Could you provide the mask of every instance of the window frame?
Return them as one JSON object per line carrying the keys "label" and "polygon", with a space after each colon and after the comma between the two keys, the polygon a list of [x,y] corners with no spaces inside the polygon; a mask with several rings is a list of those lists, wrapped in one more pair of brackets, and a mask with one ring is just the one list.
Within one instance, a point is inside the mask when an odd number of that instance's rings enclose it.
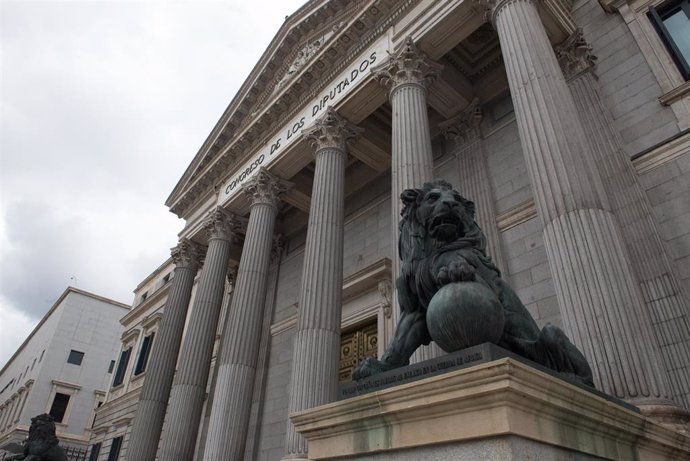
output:
{"label": "window frame", "polygon": [[98,442],[91,445],[91,450],[89,456],[89,461],[97,461],[100,454],[100,451],[102,446],[102,442]]}
{"label": "window frame", "polygon": [[690,0],[670,0],[658,6],[650,6],[647,14],[650,20],[679,71],[682,78],[686,81],[690,81],[690,63],[682,54],[675,41],[663,22],[665,18],[678,11],[683,11],[690,21]]}
{"label": "window frame", "polygon": [[134,376],[138,376],[146,371],[148,361],[154,341],[156,332],[154,331],[148,335],[143,338],[139,351],[133,374]]}
{"label": "window frame", "polygon": [[[60,392],[56,392],[53,396],[52,400],[48,414],[54,419],[55,423],[60,423],[65,424],[66,415],[68,417],[67,410],[69,409],[72,398],[71,394]],[[66,402],[64,403],[64,407],[61,418],[58,419],[55,415],[51,414],[58,398],[58,396],[63,396],[67,398]]]}
{"label": "window frame", "polygon": [[124,436],[120,436],[113,438],[111,444],[108,456],[108,461],[117,461],[120,453]]}
{"label": "window frame", "polygon": [[[67,362],[67,363],[72,364],[77,366],[81,366],[83,362],[84,356],[85,358],[85,353],[77,350],[71,349],[68,355]],[[78,363],[75,361],[70,361],[74,358],[74,360],[78,359]]]}
{"label": "window frame", "polygon": [[120,355],[113,379],[112,387],[116,387],[121,385],[124,383],[130,358],[131,358],[132,346],[127,347],[129,348],[123,350]]}

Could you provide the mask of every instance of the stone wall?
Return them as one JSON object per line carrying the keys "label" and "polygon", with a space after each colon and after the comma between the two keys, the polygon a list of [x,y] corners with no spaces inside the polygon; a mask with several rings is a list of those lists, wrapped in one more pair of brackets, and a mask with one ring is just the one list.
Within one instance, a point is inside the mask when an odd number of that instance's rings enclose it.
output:
{"label": "stone wall", "polygon": [[665,140],[679,132],[676,118],[671,109],[660,104],[658,99],[662,94],[662,90],[621,15],[606,13],[596,0],[576,0],[574,4],[573,15],[577,24],[582,27],[586,40],[592,45],[594,54],[598,58],[596,68],[602,97],[613,118],[614,125],[621,135],[626,153],[631,156]]}

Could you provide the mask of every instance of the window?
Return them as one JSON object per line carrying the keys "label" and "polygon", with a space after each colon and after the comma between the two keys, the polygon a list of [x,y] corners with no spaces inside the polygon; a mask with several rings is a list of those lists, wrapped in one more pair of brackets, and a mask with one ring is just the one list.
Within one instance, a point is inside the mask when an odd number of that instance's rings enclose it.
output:
{"label": "window", "polygon": [[113,386],[121,385],[124,380],[124,378],[128,364],[129,359],[131,354],[132,349],[131,347],[126,350],[122,351],[117,369],[114,377]]}
{"label": "window", "polygon": [[164,285],[169,282],[170,278],[170,273],[169,273],[163,277],[162,281],[162,285]]}
{"label": "window", "polygon": [[122,436],[113,439],[112,443],[108,457],[108,461],[117,461],[119,456],[120,449],[122,444],[123,438]]}
{"label": "window", "polygon": [[44,349],[41,353],[39,360],[39,364],[41,362],[44,356],[45,351]]}
{"label": "window", "polygon": [[649,17],[680,71],[685,80],[690,80],[690,0],[670,0],[657,7],[651,6],[649,12]]}
{"label": "window", "polygon": [[145,337],[143,341],[137,362],[134,373],[134,375],[138,375],[144,372],[146,368],[147,363],[155,333],[151,333],[151,334]]}
{"label": "window", "polygon": [[84,355],[84,353],[79,351],[73,350],[71,350],[68,357],[67,361],[68,363],[80,366],[82,362]]}
{"label": "window", "polygon": [[115,360],[111,360],[108,369],[108,374],[112,373],[115,366],[116,361]]}
{"label": "window", "polygon": [[97,461],[101,448],[101,442],[98,443],[94,444],[93,444],[91,448],[91,452],[89,457],[89,461]]}
{"label": "window", "polygon": [[148,296],[148,292],[144,292],[141,296],[141,299],[140,303],[142,303],[146,300]]}
{"label": "window", "polygon": [[65,394],[61,393],[56,393],[52,404],[50,409],[49,414],[54,418],[55,422],[60,423],[63,421],[67,408],[70,399],[70,395]]}

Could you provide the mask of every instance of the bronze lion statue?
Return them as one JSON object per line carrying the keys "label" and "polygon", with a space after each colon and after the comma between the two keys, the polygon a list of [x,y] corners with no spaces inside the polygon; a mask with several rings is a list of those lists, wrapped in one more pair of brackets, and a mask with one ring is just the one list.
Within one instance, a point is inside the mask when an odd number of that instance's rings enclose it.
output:
{"label": "bronze lion statue", "polygon": [[[498,330],[499,339],[497,345],[585,384],[593,387],[592,372],[584,356],[569,340],[561,329],[549,324],[540,329],[514,291],[501,277],[500,272],[486,253],[486,238],[475,220],[475,204],[464,198],[447,182],[438,180],[424,185],[422,189],[407,189],[401,195],[403,206],[399,227],[400,233],[398,248],[403,271],[396,281],[396,286],[401,313],[394,337],[380,360],[369,358],[362,362],[353,374],[354,379],[359,379],[408,364],[411,356],[420,345],[428,345],[432,340],[427,323],[427,310],[434,295],[444,286],[461,282],[475,282],[490,290],[497,299],[496,303],[502,311],[503,328]],[[472,310],[475,306],[461,306]]]}
{"label": "bronze lion statue", "polygon": [[53,418],[47,414],[42,414],[32,418],[28,438],[25,442],[23,454],[16,455],[12,457],[7,458],[8,461],[17,461],[21,460],[28,461],[69,461],[63,449],[58,445],[59,441],[56,435],[56,427]]}

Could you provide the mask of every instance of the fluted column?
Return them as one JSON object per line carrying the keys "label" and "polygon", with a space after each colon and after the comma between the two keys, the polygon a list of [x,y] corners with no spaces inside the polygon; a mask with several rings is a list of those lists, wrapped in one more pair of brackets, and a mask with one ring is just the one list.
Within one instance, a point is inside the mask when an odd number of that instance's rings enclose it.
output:
{"label": "fluted column", "polygon": [[536,0],[499,0],[493,7],[493,20],[499,36],[523,150],[531,180],[535,203],[544,227],[544,240],[566,331],[584,353],[592,367],[596,386],[610,394],[639,403],[650,402],[669,403],[668,377],[662,367],[659,352],[655,346],[649,317],[642,305],[616,220],[612,214],[574,103],[538,13]]}
{"label": "fluted column", "polygon": [[[342,300],[343,266],[344,179],[346,159],[346,145],[360,130],[352,126],[329,107],[326,114],[315,122],[314,126],[303,134],[316,145],[314,178],[300,292],[296,335],[294,342],[289,400],[289,413],[328,403],[334,400],[337,394]],[[285,459],[307,458],[307,441],[295,432],[293,424],[288,421]]]}
{"label": "fluted column", "polygon": [[174,274],[158,332],[148,363],[146,375],[130,436],[127,457],[128,461],[146,461],[154,459],[159,441],[171,388],[195,276],[199,267],[202,250],[198,245],[188,239],[182,239],[178,245],[171,250],[172,257],[175,264]]}
{"label": "fluted column", "polygon": [[440,128],[446,139],[453,140],[456,145],[455,154],[459,176],[459,183],[455,185],[457,190],[476,203],[477,214],[476,219],[487,238],[487,252],[502,272],[505,270],[505,266],[497,227],[493,195],[490,185],[486,162],[486,154],[484,150],[480,129],[482,114],[478,99],[475,99],[457,116],[441,124]]}
{"label": "fluted column", "polygon": [[[421,188],[425,182],[433,180],[433,157],[427,107],[427,87],[436,78],[442,67],[425,56],[416,46],[411,37],[407,37],[397,51],[391,55],[389,59],[372,70],[378,81],[389,89],[389,97],[392,108],[392,153],[391,166],[392,186],[391,193],[393,245],[392,272],[394,280],[400,275],[400,260],[397,251],[398,246],[400,213],[402,209],[400,194],[407,188]],[[443,351],[434,344],[418,349],[412,358],[412,363],[441,355]],[[401,314],[397,299],[397,293],[393,293],[392,320],[395,326],[399,322]]]}
{"label": "fluted column", "polygon": [[622,148],[622,142],[600,97],[594,71],[595,57],[580,28],[555,49],[558,60],[565,75],[582,123],[597,169],[601,175],[604,188],[609,198],[612,210],[621,226],[623,239],[648,313],[651,317],[656,343],[661,350],[664,366],[669,376],[674,400],[686,408],[690,408],[690,325],[688,297],[683,296],[655,222],[650,204],[638,180],[632,164]]}
{"label": "fluted column", "polygon": [[263,168],[242,187],[251,202],[250,215],[237,276],[237,281],[223,342],[218,357],[218,370],[204,457],[208,461],[242,459],[246,440],[262,325],[267,278],[276,217],[278,210],[278,196],[288,189],[289,184],[273,176]]}
{"label": "fluted column", "polygon": [[198,429],[200,423],[213,348],[224,292],[225,280],[231,247],[235,240],[239,224],[237,217],[218,207],[210,215],[204,224],[209,236],[208,247],[180,356],[178,368],[170,395],[167,418],[168,425],[161,441],[160,459],[186,461],[193,459]]}

